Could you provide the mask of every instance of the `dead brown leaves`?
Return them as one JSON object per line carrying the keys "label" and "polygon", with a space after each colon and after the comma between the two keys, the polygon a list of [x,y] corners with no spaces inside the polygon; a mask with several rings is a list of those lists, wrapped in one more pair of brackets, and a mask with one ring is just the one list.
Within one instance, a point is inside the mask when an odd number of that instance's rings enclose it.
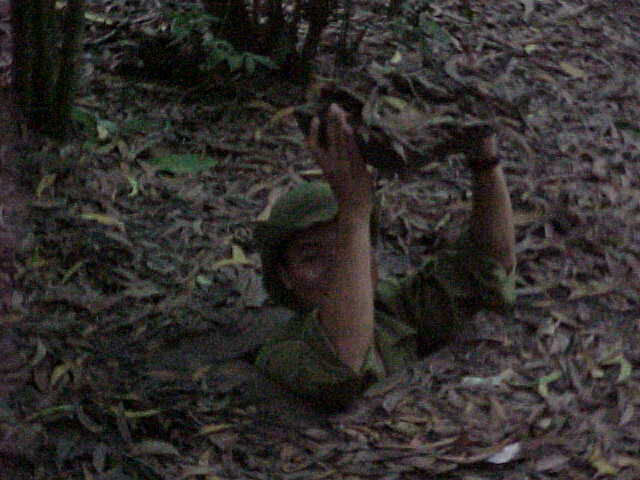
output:
{"label": "dead brown leaves", "polygon": [[[276,196],[302,177],[319,174],[301,150],[302,138],[291,123],[268,122],[267,113],[301,102],[274,90],[259,109],[226,99],[220,104],[182,105],[178,89],[128,83],[107,75],[93,76],[90,88],[99,93],[79,99],[87,109],[103,103],[105,121],[91,144],[62,152],[74,162],[45,164],[36,184],[34,234],[19,273],[33,315],[20,326],[26,345],[17,370],[30,389],[14,400],[20,408],[2,408],[2,434],[35,453],[29,460],[53,475],[65,469],[85,478],[267,478],[300,479],[444,478],[473,480],[489,478],[638,478],[640,287],[640,142],[637,71],[640,63],[634,19],[639,15],[632,2],[537,2],[470,2],[477,16],[468,22],[459,1],[433,1],[435,19],[455,36],[454,44],[433,51],[449,68],[424,68],[413,52],[403,52],[389,77],[361,71],[344,83],[361,92],[384,81],[394,81],[394,96],[431,104],[465,94],[473,114],[500,124],[501,148],[517,215],[520,300],[512,317],[482,316],[475,321],[476,332],[459,345],[435,354],[405,373],[373,388],[345,414],[322,418],[256,379],[248,365],[218,366],[233,345],[227,340],[250,331],[256,308],[265,300],[259,284],[259,262],[250,241],[250,222],[267,213]],[[462,231],[469,205],[469,178],[453,156],[404,179],[386,178],[379,183],[384,216],[383,256],[387,270],[396,273],[416,268],[422,257]],[[362,63],[385,65],[396,54],[383,17],[371,12],[357,16],[370,25],[362,46]],[[200,173],[171,175],[158,171],[149,158],[184,151],[213,157],[218,164]],[[138,117],[153,122],[132,132],[118,126]]]}

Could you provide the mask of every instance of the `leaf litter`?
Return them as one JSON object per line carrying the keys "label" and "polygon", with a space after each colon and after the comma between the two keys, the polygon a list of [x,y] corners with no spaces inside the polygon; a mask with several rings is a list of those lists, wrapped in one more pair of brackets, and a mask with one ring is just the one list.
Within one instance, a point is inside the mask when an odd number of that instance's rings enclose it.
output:
{"label": "leaf litter", "polygon": [[[73,161],[43,163],[36,185],[32,231],[19,274],[30,313],[11,324],[21,335],[0,345],[9,360],[2,365],[2,390],[9,400],[0,402],[0,474],[17,478],[167,478],[396,479],[638,478],[640,474],[639,385],[640,345],[640,102],[637,75],[640,64],[640,42],[636,33],[640,10],[634,2],[578,1],[430,2],[434,21],[451,35],[451,42],[433,43],[429,52],[417,52],[395,43],[377,2],[359,2],[353,28],[365,31],[356,68],[335,71],[330,51],[320,52],[318,72],[361,94],[377,90],[386,111],[438,106],[457,118],[489,121],[498,129],[517,220],[519,301],[509,316],[480,314],[455,343],[370,390],[346,412],[324,415],[265,380],[243,357],[274,324],[287,319],[288,312],[267,307],[258,277],[260,263],[251,240],[251,223],[266,215],[276,196],[302,177],[318,178],[295,123],[286,119],[306,100],[302,89],[265,80],[259,96],[241,80],[228,92],[201,102],[174,86],[129,79],[114,71],[129,28],[162,28],[156,3],[113,0],[90,5],[89,40],[104,38],[103,52],[77,102],[84,107],[89,140],[63,153]],[[457,157],[434,158],[421,169],[379,180],[383,207],[382,268],[392,273],[406,271],[461,232],[468,211],[470,180]],[[325,37],[334,39],[339,25],[331,24]],[[114,22],[122,28],[111,36]]]}

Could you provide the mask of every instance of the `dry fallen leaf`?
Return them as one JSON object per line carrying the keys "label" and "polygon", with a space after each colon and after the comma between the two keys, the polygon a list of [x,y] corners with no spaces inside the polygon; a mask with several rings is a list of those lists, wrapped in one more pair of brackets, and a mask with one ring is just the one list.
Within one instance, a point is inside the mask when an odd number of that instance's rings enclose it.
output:
{"label": "dry fallen leaf", "polygon": [[138,456],[147,455],[162,456],[166,455],[173,456],[178,456],[180,455],[176,447],[168,442],[159,440],[144,440],[133,445],[131,449],[131,454]]}
{"label": "dry fallen leaf", "polygon": [[118,219],[114,217],[105,214],[95,213],[83,213],[79,217],[85,220],[92,220],[97,222],[103,225],[116,227],[118,230],[122,231],[126,230],[124,224]]}
{"label": "dry fallen leaf", "polygon": [[618,473],[618,469],[613,465],[603,456],[600,448],[596,447],[593,452],[589,457],[589,462],[596,470],[599,475],[610,475],[614,476]]}
{"label": "dry fallen leaf", "polygon": [[522,449],[520,443],[516,442],[505,446],[501,451],[492,455],[486,459],[487,462],[497,464],[502,464],[510,462],[515,460],[519,458],[519,455]]}
{"label": "dry fallen leaf", "polygon": [[589,76],[586,72],[575,66],[567,62],[562,61],[559,65],[562,70],[570,76],[577,79],[585,79]]}
{"label": "dry fallen leaf", "polygon": [[523,3],[524,9],[523,19],[526,23],[528,21],[535,8],[536,0],[521,0],[522,5]]}
{"label": "dry fallen leaf", "polygon": [[545,398],[549,396],[549,389],[548,385],[556,381],[562,377],[562,371],[556,370],[550,374],[540,378],[538,381],[538,392],[541,396]]}
{"label": "dry fallen leaf", "polygon": [[550,471],[557,470],[568,463],[570,459],[566,456],[561,454],[550,454],[540,459],[535,462],[535,467],[537,471]]}
{"label": "dry fallen leaf", "polygon": [[247,258],[244,252],[240,246],[236,245],[232,245],[232,254],[231,258],[220,260],[214,263],[211,267],[211,269],[217,269],[225,266],[234,265],[245,265],[251,263]]}

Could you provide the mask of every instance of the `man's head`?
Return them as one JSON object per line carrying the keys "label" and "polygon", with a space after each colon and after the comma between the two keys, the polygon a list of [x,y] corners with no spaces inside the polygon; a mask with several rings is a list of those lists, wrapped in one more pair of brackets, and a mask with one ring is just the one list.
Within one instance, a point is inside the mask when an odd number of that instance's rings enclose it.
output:
{"label": "man's head", "polygon": [[[328,184],[321,182],[304,182],[280,198],[273,207],[269,219],[258,224],[254,233],[261,254],[263,266],[263,279],[266,290],[275,302],[297,310],[305,310],[316,306],[324,293],[328,278],[329,269],[335,266],[335,247],[338,236],[338,229],[335,220],[338,210],[337,203]],[[371,243],[375,244],[378,228],[377,211],[375,207],[371,219]]]}

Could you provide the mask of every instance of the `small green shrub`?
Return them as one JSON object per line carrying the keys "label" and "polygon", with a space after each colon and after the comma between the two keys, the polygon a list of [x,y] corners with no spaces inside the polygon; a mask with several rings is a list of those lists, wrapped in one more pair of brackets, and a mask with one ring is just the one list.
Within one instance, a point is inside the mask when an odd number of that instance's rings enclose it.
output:
{"label": "small green shrub", "polygon": [[200,11],[185,11],[172,14],[172,32],[175,36],[176,42],[193,41],[199,42],[206,53],[206,59],[199,67],[205,71],[214,71],[224,67],[231,73],[253,75],[259,67],[271,70],[278,67],[270,58],[249,52],[238,50],[226,40],[216,38],[212,32],[212,27],[220,23],[220,19]]}
{"label": "small green shrub", "polygon": [[446,43],[450,42],[450,34],[436,22],[432,18],[431,6],[432,0],[410,0],[404,2],[400,7],[401,14],[394,18],[391,24],[391,28],[395,35],[397,43],[408,50],[418,51],[422,53],[424,59],[432,55],[432,42]]}

